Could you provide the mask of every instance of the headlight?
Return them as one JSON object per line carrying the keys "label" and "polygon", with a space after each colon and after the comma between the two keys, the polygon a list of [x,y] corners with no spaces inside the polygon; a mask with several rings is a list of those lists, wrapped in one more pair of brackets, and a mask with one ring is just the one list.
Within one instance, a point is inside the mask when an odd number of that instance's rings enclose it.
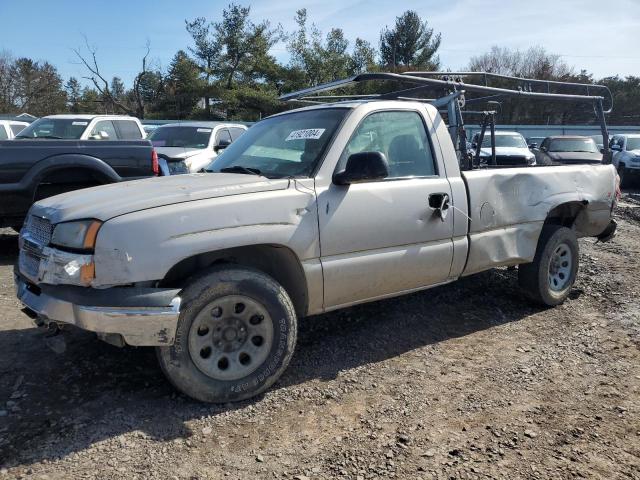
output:
{"label": "headlight", "polygon": [[102,223],[97,220],[84,220],[61,223],[56,225],[53,232],[51,243],[57,246],[80,250],[91,250],[95,247],[95,243],[98,231]]}

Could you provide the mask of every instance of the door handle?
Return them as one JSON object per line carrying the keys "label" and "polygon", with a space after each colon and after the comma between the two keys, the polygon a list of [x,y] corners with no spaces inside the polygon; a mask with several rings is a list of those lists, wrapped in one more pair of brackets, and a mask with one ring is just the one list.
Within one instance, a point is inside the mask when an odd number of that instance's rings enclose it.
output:
{"label": "door handle", "polygon": [[446,193],[434,193],[429,195],[428,199],[429,207],[433,209],[435,214],[439,216],[442,222],[444,222],[446,218],[450,204],[450,196]]}

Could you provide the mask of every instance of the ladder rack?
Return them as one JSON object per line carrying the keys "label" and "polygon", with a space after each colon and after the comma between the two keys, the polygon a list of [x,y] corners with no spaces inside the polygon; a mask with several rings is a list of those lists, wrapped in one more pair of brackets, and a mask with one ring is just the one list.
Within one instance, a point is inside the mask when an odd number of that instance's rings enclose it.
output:
{"label": "ladder rack", "polygon": [[[464,127],[463,115],[467,113],[464,109],[466,105],[509,97],[523,98],[537,101],[541,100],[576,103],[587,103],[593,106],[595,115],[600,124],[603,137],[604,151],[603,163],[611,163],[611,152],[608,146],[608,135],[605,114],[611,112],[613,107],[613,98],[608,86],[523,78],[484,72],[425,72],[417,71],[399,74],[386,72],[364,73],[282,95],[279,100],[315,104],[330,103],[340,101],[369,101],[392,100],[418,101],[428,103],[439,109],[446,109],[450,133],[463,168],[473,168],[472,159],[467,155],[466,134]],[[399,88],[390,92],[367,94],[317,95],[321,93],[327,92],[372,81],[389,81],[399,83]],[[466,99],[467,91],[486,95],[482,97]],[[490,85],[495,82],[516,84],[514,88]],[[419,96],[429,92],[436,93],[435,98],[424,98]],[[557,90],[571,89],[576,93],[562,93]],[[480,83],[464,81],[468,79],[480,79]],[[494,150],[494,136],[492,131],[492,150]]]}

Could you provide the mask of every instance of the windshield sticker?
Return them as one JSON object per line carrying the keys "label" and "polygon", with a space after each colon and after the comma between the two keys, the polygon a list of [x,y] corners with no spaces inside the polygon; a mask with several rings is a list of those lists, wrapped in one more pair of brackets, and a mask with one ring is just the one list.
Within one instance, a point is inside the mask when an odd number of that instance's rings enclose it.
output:
{"label": "windshield sticker", "polygon": [[313,139],[318,139],[321,137],[325,130],[324,128],[319,128],[317,129],[305,129],[292,131],[284,141],[300,140]]}
{"label": "windshield sticker", "polygon": [[198,128],[197,131],[199,133],[211,133],[212,129],[208,128]]}
{"label": "windshield sticker", "polygon": [[84,121],[75,121],[71,123],[73,124],[71,125],[76,126],[84,126],[88,125],[88,122]]}

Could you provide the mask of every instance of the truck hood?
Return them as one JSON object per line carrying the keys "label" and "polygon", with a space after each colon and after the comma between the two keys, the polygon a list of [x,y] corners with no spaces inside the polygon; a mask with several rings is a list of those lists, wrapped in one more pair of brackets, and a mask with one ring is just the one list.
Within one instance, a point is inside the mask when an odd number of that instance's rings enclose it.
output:
{"label": "truck hood", "polygon": [[548,152],[548,155],[552,160],[563,163],[601,163],[602,159],[602,154],[593,152]]}
{"label": "truck hood", "polygon": [[203,153],[207,151],[207,149],[200,149],[181,147],[155,147],[156,152],[160,155],[164,155],[171,158],[185,159],[198,154]]}
{"label": "truck hood", "polygon": [[[496,155],[507,156],[515,156],[534,157],[533,153],[527,148],[511,147],[495,147]],[[482,155],[491,155],[491,147],[482,147],[481,150]]]}
{"label": "truck hood", "polygon": [[29,213],[47,218],[54,224],[65,221],[94,218],[105,222],[114,217],[133,212],[173,204],[219,197],[286,189],[289,184],[289,179],[271,179],[250,175],[223,173],[206,173],[181,175],[153,178],[110,184],[66,193],[45,199],[34,204]]}

